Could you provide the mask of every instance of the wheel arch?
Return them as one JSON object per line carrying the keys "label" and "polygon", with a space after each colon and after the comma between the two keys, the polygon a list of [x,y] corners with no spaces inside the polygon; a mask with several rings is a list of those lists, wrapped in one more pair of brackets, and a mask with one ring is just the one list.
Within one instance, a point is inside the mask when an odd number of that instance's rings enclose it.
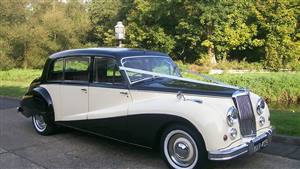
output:
{"label": "wheel arch", "polygon": [[204,145],[205,146],[206,146],[205,141],[202,134],[201,133],[193,123],[182,117],[180,117],[176,116],[176,119],[172,120],[169,121],[161,126],[156,134],[155,139],[154,149],[158,149],[160,144],[161,138],[164,132],[164,131],[173,126],[177,125],[181,125],[191,129],[199,136]]}
{"label": "wheel arch", "polygon": [[47,116],[49,120],[54,120],[54,115],[53,104],[52,99],[49,93],[46,88],[40,87],[36,87],[26,93],[22,100],[20,104],[22,109],[23,109],[22,114],[27,117],[30,117],[34,115],[35,114],[39,113]]}

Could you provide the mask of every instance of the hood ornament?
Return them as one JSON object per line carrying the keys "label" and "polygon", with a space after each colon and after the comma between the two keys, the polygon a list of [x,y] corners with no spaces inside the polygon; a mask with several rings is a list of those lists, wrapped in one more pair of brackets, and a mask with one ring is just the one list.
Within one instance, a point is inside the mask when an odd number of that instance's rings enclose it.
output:
{"label": "hood ornament", "polygon": [[178,100],[182,100],[185,101],[186,99],[184,95],[180,90],[177,94],[177,98]]}

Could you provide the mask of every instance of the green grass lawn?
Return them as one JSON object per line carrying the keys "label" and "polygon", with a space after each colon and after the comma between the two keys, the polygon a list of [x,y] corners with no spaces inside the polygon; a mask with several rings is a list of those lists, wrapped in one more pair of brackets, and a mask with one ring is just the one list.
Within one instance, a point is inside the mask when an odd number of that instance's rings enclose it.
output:
{"label": "green grass lawn", "polygon": [[17,97],[22,97],[25,93],[27,90],[29,83],[30,82],[26,82],[10,81],[3,81],[5,82],[1,82],[0,87],[0,96],[4,96]]}
{"label": "green grass lawn", "polygon": [[40,76],[41,74],[41,70],[35,70],[29,69],[25,70],[15,69],[11,69],[13,70],[4,71],[0,71],[0,96],[20,97],[22,97],[25,93],[26,92],[28,87],[32,80]]}
{"label": "green grass lawn", "polygon": [[[222,80],[230,84],[242,86],[249,88],[253,91],[261,95],[270,99],[274,103],[270,106],[271,108],[271,121],[272,125],[276,128],[276,132],[279,134],[295,136],[300,136],[300,104],[294,104],[293,103],[294,107],[288,106],[279,106],[276,101],[278,98],[282,98],[278,100],[284,101],[290,98],[298,100],[300,93],[300,73],[267,73],[269,74],[259,73],[260,74],[254,73],[256,74],[231,75],[227,74],[223,75],[214,75],[215,78]],[[0,71],[0,96],[22,97],[25,93],[31,81],[41,75],[41,70],[26,70],[14,69],[7,71]],[[192,78],[197,79],[199,78],[193,75],[189,75],[185,74],[185,77],[188,77]],[[278,95],[283,94],[283,97]]]}
{"label": "green grass lawn", "polygon": [[287,110],[286,111],[282,110],[271,110],[271,124],[275,127],[276,131],[277,134],[281,134],[285,135],[296,136],[300,137],[300,111],[294,112]]}

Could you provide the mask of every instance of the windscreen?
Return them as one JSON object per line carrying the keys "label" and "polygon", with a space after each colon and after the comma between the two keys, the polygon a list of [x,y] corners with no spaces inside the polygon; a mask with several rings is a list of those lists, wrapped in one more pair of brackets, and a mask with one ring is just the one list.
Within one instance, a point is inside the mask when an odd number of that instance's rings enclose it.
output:
{"label": "windscreen", "polygon": [[[176,65],[172,60],[171,58],[162,56],[136,56],[132,57],[129,57],[125,58],[121,61],[123,66],[128,68],[137,69],[149,72],[157,73],[162,74],[173,76],[180,76],[180,73]],[[127,75],[130,80],[132,83],[153,77],[152,75],[140,73],[135,72],[127,71]]]}

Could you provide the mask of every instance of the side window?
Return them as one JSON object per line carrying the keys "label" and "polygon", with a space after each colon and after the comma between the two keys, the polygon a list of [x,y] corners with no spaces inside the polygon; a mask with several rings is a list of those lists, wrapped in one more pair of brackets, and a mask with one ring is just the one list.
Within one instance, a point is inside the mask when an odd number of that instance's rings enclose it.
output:
{"label": "side window", "polygon": [[63,66],[64,64],[63,59],[60,59],[55,61],[50,69],[48,76],[48,81],[59,81],[63,80]]}
{"label": "side window", "polygon": [[74,57],[70,58],[66,58],[65,61],[65,76],[64,80],[71,81],[79,81],[88,82],[89,76],[89,66],[90,58],[88,57]]}
{"label": "side window", "polygon": [[117,64],[115,59],[109,58],[95,58],[94,63],[94,82],[103,83],[114,83],[119,84],[124,82],[124,81],[120,72]]}

